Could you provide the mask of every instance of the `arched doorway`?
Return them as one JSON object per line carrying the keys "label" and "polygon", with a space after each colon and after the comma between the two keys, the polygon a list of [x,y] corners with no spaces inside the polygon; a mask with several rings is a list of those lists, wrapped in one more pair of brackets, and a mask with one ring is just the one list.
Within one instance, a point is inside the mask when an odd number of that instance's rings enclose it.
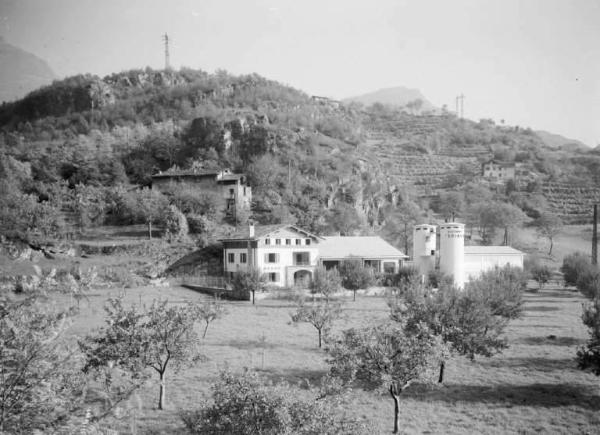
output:
{"label": "arched doorway", "polygon": [[312,278],[312,273],[308,270],[299,270],[294,273],[294,285],[298,287],[308,287]]}

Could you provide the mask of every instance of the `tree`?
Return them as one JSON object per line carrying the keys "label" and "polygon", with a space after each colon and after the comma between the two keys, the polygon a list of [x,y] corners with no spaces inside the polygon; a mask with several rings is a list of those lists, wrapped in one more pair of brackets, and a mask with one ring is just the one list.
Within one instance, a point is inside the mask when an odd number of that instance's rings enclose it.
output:
{"label": "tree", "polygon": [[554,238],[560,233],[563,227],[563,223],[561,218],[557,215],[550,212],[543,212],[538,219],[535,220],[534,223],[538,237],[548,239],[550,245],[548,255],[552,255],[553,243]]}
{"label": "tree", "polygon": [[472,279],[465,285],[465,291],[473,293],[483,300],[486,305],[490,307],[492,314],[498,316],[511,320],[520,317],[522,312],[523,298],[523,293],[527,284],[527,276],[522,269],[508,266],[489,270],[484,272],[476,279]]}
{"label": "tree", "polygon": [[[421,324],[427,325],[431,332],[439,337],[448,347],[450,351],[473,360],[478,355],[489,357],[507,347],[506,340],[501,337],[508,320],[492,314],[492,308],[486,304],[486,300],[475,293],[458,290],[450,284],[434,291],[414,283],[406,289],[403,299],[392,299],[388,301],[391,311],[391,319],[400,322],[406,322],[406,327],[410,329],[419,328]],[[446,360],[440,360],[438,383],[443,382]]]}
{"label": "tree", "polygon": [[160,385],[158,408],[162,410],[166,404],[166,373],[171,367],[176,371],[201,359],[200,348],[200,340],[195,330],[195,325],[198,319],[198,307],[191,304],[180,306],[169,306],[166,300],[154,300],[151,306],[142,310],[135,306],[124,308],[122,298],[111,298],[105,308],[107,314],[106,321],[107,325],[95,334],[88,336],[79,343],[86,356],[85,370],[91,370],[113,365],[130,373],[135,374],[147,369],[152,369],[159,375]]}
{"label": "tree", "polygon": [[445,355],[445,347],[438,336],[432,333],[426,325],[420,324],[409,330],[397,322],[388,322],[379,325],[358,329],[345,330],[341,338],[330,350],[331,375],[347,383],[357,379],[366,382],[367,387],[376,388],[385,385],[394,401],[394,434],[399,432],[399,404],[400,394],[414,382],[419,381],[431,382],[433,369]]}
{"label": "tree", "polygon": [[153,223],[161,222],[168,211],[168,201],[164,195],[157,191],[146,188],[141,189],[143,190],[136,191],[135,198],[135,202],[137,218],[146,223],[148,227],[148,233],[149,239],[152,239],[152,227]]}
{"label": "tree", "polygon": [[252,296],[252,304],[255,305],[255,293],[264,291],[266,286],[266,277],[258,268],[250,268],[246,271],[244,271],[235,273],[231,283],[233,293],[245,299],[250,293]]}
{"label": "tree", "polygon": [[537,282],[540,289],[549,281],[552,275],[552,272],[548,266],[543,264],[535,264],[530,271],[532,279]]}
{"label": "tree", "polygon": [[455,217],[463,212],[465,206],[464,201],[464,194],[460,192],[448,192],[439,194],[439,211],[446,220],[455,221]]}
{"label": "tree", "polygon": [[364,266],[362,260],[358,259],[351,259],[343,261],[340,267],[340,275],[342,279],[342,286],[347,289],[353,291],[353,300],[356,301],[356,291],[359,289],[364,289],[370,286],[374,283],[374,276],[373,269]]}
{"label": "tree", "polygon": [[397,246],[404,246],[405,252],[408,256],[410,246],[412,241],[413,231],[413,227],[421,217],[422,212],[419,206],[413,202],[405,199],[397,208],[390,208],[385,213],[386,217],[383,232],[387,239]]}
{"label": "tree", "polygon": [[339,273],[336,268],[327,271],[324,267],[320,266],[315,269],[310,286],[311,293],[321,293],[328,302],[330,297],[341,289],[341,278]]}
{"label": "tree", "polygon": [[268,435],[291,434],[305,435],[334,434],[367,434],[366,427],[354,419],[345,415],[339,416],[340,412],[334,405],[325,399],[316,400],[297,394],[294,387],[286,383],[270,383],[263,380],[253,372],[247,371],[241,374],[222,372],[218,380],[212,387],[212,403],[206,403],[198,410],[184,412],[181,417],[187,429],[193,434],[214,435],[230,434],[235,435]]}
{"label": "tree", "polygon": [[589,256],[581,252],[575,252],[564,257],[562,266],[561,266],[560,270],[563,274],[564,280],[566,285],[576,286],[580,276],[593,268],[590,261]]}
{"label": "tree", "polygon": [[307,306],[302,298],[299,302],[295,312],[291,314],[292,322],[296,323],[301,322],[307,322],[314,326],[318,333],[318,345],[320,349],[322,346],[322,337],[327,335],[334,321],[338,319],[342,312],[340,304],[330,304],[329,302],[321,303],[313,303]]}
{"label": "tree", "polygon": [[600,376],[600,295],[596,295],[592,300],[592,302],[584,305],[582,317],[583,323],[588,327],[590,338],[585,347],[580,348],[577,352],[577,359],[579,368],[584,369],[591,369],[595,375]]}
{"label": "tree", "polygon": [[68,328],[72,311],[53,310],[48,304],[36,297],[19,300],[13,300],[0,295],[0,433],[30,433],[49,430],[52,426],[63,423],[68,418],[71,411],[78,406],[83,396],[84,382],[75,363],[77,357],[64,340],[63,333]]}
{"label": "tree", "polygon": [[360,228],[363,222],[357,212],[356,208],[349,204],[344,202],[337,204],[331,212],[329,221],[333,229],[342,235],[345,236],[353,235],[355,231]]}
{"label": "tree", "polygon": [[212,300],[208,300],[198,307],[198,316],[199,320],[204,322],[205,326],[202,338],[205,338],[210,323],[216,320],[221,318],[226,313],[225,308],[217,299]]}

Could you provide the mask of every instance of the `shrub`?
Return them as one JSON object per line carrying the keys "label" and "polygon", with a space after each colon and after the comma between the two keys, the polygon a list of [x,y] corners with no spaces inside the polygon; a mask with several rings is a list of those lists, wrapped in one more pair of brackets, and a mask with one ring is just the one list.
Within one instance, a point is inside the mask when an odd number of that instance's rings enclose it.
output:
{"label": "shrub", "polygon": [[560,269],[564,275],[565,285],[575,286],[580,276],[592,269],[592,266],[588,258],[588,256],[581,252],[575,252],[564,257],[563,264]]}
{"label": "shrub", "polygon": [[302,398],[288,383],[269,383],[262,380],[253,372],[247,371],[239,375],[226,372],[221,373],[220,378],[213,386],[212,403],[205,403],[201,409],[182,413],[181,417],[187,429],[194,434],[219,435],[223,434],[242,435],[265,435],[286,434],[315,435],[323,433],[350,434],[366,433],[366,428],[352,419],[339,418],[329,401]]}

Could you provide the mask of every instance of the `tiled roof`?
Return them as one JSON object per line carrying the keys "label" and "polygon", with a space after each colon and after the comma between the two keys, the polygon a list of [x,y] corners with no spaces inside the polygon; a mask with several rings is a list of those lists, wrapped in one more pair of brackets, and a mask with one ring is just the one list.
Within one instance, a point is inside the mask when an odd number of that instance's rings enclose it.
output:
{"label": "tiled roof", "polygon": [[524,253],[516,249],[509,246],[464,246],[464,252],[467,256],[469,254],[478,255],[523,255]]}
{"label": "tiled roof", "polygon": [[333,237],[324,237],[324,241],[318,243],[319,257],[324,259],[329,258],[335,259],[351,257],[371,258],[390,257],[407,257],[407,256],[381,238],[376,236],[364,236],[348,237],[337,236]]}
{"label": "tiled roof", "polygon": [[216,177],[219,173],[219,171],[203,171],[195,170],[197,171],[191,170],[171,170],[173,171],[168,171],[152,175],[152,178],[170,177],[189,176],[194,176],[198,177],[207,176],[214,176]]}
{"label": "tiled roof", "polygon": [[281,229],[289,228],[296,231],[304,234],[309,237],[314,238],[318,238],[318,237],[293,225],[287,224],[276,224],[274,225],[267,225],[255,226],[254,237],[249,237],[249,227],[247,226],[233,233],[227,237],[222,239],[222,241],[233,240],[249,240],[247,239],[255,240],[266,236],[269,234]]}

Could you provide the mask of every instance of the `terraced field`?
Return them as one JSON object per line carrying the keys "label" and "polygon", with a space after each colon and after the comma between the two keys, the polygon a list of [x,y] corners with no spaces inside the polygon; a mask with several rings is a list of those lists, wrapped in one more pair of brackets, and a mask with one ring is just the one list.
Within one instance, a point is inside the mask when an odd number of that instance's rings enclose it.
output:
{"label": "terraced field", "polygon": [[600,203],[600,189],[588,186],[579,186],[565,183],[547,182],[542,187],[542,192],[553,212],[559,215],[567,222],[572,224],[589,222],[592,218],[593,212],[593,203]]}

